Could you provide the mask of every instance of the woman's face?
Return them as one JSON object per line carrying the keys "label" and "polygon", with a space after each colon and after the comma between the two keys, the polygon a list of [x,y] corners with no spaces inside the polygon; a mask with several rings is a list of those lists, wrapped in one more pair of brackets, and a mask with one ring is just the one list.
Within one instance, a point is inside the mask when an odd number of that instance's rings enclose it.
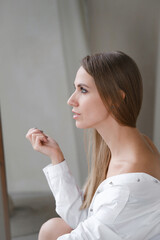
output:
{"label": "woman's face", "polygon": [[80,67],[78,71],[76,76],[74,86],[75,84],[75,92],[72,94],[67,103],[73,107],[72,112],[74,113],[73,117],[76,121],[76,126],[79,128],[84,128],[82,129],[91,128],[97,128],[100,124],[106,120],[109,114],[102,101],[97,90],[94,80],[86,71],[83,67]]}

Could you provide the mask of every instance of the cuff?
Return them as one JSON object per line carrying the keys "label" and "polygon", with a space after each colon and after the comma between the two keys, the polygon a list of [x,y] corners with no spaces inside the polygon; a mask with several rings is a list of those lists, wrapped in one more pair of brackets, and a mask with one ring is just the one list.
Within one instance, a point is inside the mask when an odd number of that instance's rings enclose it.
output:
{"label": "cuff", "polygon": [[51,164],[48,165],[44,168],[43,169],[44,174],[49,176],[50,179],[52,179],[60,175],[63,175],[65,171],[66,172],[69,172],[69,170],[66,160],[65,160],[60,163],[55,165]]}

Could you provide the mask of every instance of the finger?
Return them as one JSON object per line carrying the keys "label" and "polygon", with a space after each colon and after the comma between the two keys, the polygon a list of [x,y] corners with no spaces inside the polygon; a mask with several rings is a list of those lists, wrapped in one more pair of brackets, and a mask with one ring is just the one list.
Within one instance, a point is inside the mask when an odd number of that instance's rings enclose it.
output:
{"label": "finger", "polygon": [[[43,133],[43,131],[36,128],[33,128],[29,129],[29,130],[26,135],[26,138],[29,139],[31,138],[32,134],[39,133]],[[45,135],[45,134],[44,133],[44,135]]]}
{"label": "finger", "polygon": [[26,136],[26,138],[29,138],[32,133],[36,130],[38,129],[36,128],[30,128],[27,133]]}
{"label": "finger", "polygon": [[32,141],[34,142],[36,139],[37,138],[41,139],[43,141],[48,141],[46,136],[44,134],[34,133],[36,134],[32,134],[31,137]]}
{"label": "finger", "polygon": [[30,129],[29,129],[26,135],[28,135],[34,132],[37,132],[42,131],[36,128],[32,128]]}
{"label": "finger", "polygon": [[44,141],[44,143],[47,139],[45,135],[39,131],[35,132],[37,131],[32,132],[34,131],[30,132],[31,133],[27,134],[26,138],[30,141],[33,146],[36,138],[37,136],[38,138],[38,136],[42,138]]}
{"label": "finger", "polygon": [[37,134],[34,134],[32,137],[32,142],[31,140],[32,145],[35,150],[39,150],[39,146],[40,147],[44,144],[48,142],[47,138],[45,136]]}

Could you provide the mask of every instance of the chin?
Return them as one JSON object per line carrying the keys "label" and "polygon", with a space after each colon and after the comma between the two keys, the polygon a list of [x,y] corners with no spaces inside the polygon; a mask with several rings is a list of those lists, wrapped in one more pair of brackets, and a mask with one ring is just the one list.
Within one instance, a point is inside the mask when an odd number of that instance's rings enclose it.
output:
{"label": "chin", "polygon": [[86,127],[81,124],[77,124],[76,122],[76,127],[80,129],[85,129]]}
{"label": "chin", "polygon": [[81,123],[77,121],[76,122],[76,127],[80,129],[86,129],[93,128],[93,126],[88,124],[88,125]]}

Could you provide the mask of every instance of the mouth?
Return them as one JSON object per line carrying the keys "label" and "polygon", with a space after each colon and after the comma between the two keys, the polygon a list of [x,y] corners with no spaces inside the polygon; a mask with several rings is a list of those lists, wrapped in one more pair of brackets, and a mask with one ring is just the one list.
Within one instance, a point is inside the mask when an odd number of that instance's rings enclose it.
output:
{"label": "mouth", "polygon": [[74,112],[73,118],[76,119],[80,116],[80,114],[72,110],[73,114]]}

